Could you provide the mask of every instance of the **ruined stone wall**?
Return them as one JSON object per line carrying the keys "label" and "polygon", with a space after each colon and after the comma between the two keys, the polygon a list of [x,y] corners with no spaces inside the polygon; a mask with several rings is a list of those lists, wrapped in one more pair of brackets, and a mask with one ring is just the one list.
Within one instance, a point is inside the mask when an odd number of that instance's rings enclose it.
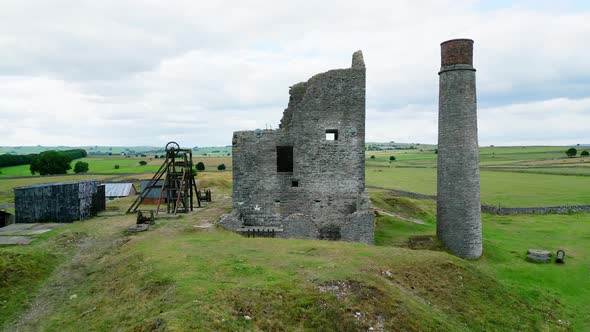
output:
{"label": "ruined stone wall", "polygon": [[[279,130],[235,131],[233,138],[233,202],[234,216],[241,221],[243,227],[266,226],[282,229],[274,236],[285,237],[339,239],[373,244],[374,221],[365,189],[364,169],[365,105],[365,70],[362,53],[358,52],[353,55],[352,68],[333,70],[314,76],[306,82],[295,84],[290,90],[289,107],[285,110]],[[291,146],[293,150],[293,167],[291,172],[277,172],[277,146]],[[327,133],[334,135],[335,140],[326,140]],[[229,221],[225,224],[240,225]]]}
{"label": "ruined stone wall", "polygon": [[560,206],[531,207],[501,207],[485,205],[482,205],[482,212],[500,215],[530,214],[565,214],[581,212],[590,212],[590,205],[582,205]]}
{"label": "ruined stone wall", "polygon": [[77,220],[84,219],[94,215],[95,211],[93,200],[96,200],[98,181],[94,180],[88,180],[86,181],[42,184],[25,187],[15,188],[15,219],[17,223],[48,222],[71,222]]}

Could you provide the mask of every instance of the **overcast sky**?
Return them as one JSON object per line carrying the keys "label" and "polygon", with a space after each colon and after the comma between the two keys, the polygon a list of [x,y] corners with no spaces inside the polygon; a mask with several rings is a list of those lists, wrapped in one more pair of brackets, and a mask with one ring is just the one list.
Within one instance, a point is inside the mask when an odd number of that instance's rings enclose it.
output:
{"label": "overcast sky", "polygon": [[367,141],[387,141],[437,143],[438,72],[440,65],[440,42],[456,38],[474,38],[474,65],[477,69],[479,132],[480,145],[565,145],[590,142],[590,1],[466,1],[462,0],[420,1],[222,1],[26,0],[1,0],[0,5],[0,145],[162,145],[174,139],[184,146],[229,145],[233,131],[277,126],[288,101],[288,87],[326,70],[350,67],[352,52],[362,49],[367,67]]}

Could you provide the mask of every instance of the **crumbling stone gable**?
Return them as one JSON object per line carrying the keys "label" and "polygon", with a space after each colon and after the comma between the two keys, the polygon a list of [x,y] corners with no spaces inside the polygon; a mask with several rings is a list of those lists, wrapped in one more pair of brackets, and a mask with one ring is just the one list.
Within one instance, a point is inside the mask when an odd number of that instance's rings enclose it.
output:
{"label": "crumbling stone gable", "polygon": [[233,213],[222,217],[220,225],[241,232],[263,227],[274,230],[275,237],[316,238],[374,243],[374,218],[365,188],[365,68],[362,54],[359,50],[353,56],[352,68],[333,70],[313,76],[306,82],[296,84],[290,88],[290,100],[278,130],[237,131],[233,136]]}

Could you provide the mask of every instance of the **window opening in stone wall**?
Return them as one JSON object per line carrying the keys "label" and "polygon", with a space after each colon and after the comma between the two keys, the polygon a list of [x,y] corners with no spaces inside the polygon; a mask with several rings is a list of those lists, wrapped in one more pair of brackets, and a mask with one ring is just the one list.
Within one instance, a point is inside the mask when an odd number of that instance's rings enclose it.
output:
{"label": "window opening in stone wall", "polygon": [[293,181],[292,182],[292,187],[298,187],[299,185],[299,181],[295,180]]}
{"label": "window opening in stone wall", "polygon": [[293,146],[277,146],[277,172],[293,172]]}
{"label": "window opening in stone wall", "polygon": [[333,141],[338,140],[338,130],[336,129],[327,129],[326,132],[326,140]]}

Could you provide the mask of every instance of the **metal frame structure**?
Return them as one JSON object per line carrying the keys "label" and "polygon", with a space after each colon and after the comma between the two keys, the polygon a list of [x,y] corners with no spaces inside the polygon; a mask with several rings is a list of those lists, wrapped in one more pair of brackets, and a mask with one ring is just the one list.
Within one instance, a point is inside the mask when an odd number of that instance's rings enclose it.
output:
{"label": "metal frame structure", "polygon": [[201,207],[201,201],[197,193],[195,174],[193,170],[192,151],[189,149],[181,149],[178,143],[171,141],[166,146],[166,159],[154,176],[142,190],[139,196],[129,208],[126,213],[132,213],[136,212],[140,205],[151,190],[158,187],[157,183],[164,176],[164,183],[160,189],[160,193],[158,201],[158,206],[156,210],[156,215],[160,212],[160,208],[163,198],[166,204],[166,210],[168,214],[185,213],[193,210],[193,198],[196,197],[198,206]]}

